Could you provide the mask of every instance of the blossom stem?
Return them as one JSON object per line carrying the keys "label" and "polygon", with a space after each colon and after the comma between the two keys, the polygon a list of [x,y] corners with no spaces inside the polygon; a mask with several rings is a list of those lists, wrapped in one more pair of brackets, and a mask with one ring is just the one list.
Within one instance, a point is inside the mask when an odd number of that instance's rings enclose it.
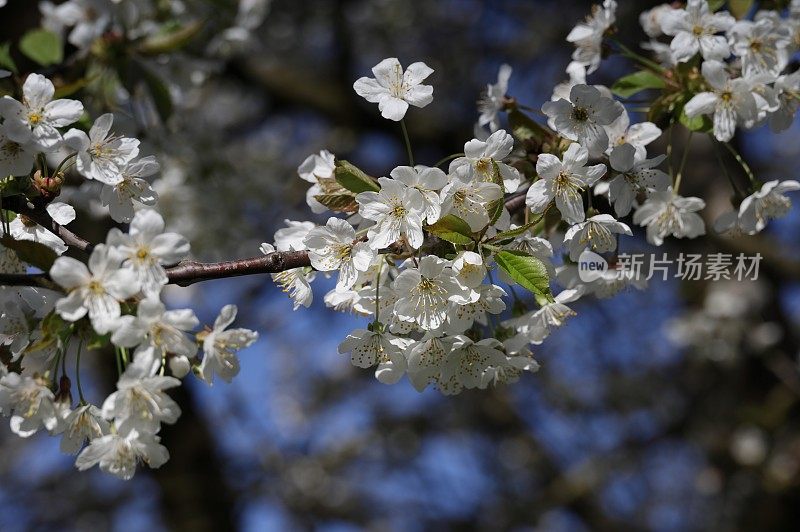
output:
{"label": "blossom stem", "polygon": [[414,160],[410,140],[407,129],[404,119],[401,119],[400,122],[402,132],[409,161],[409,165],[413,167],[414,165]]}
{"label": "blossom stem", "polygon": [[652,70],[657,73],[661,74],[665,71],[661,65],[638,54],[617,40],[612,38],[612,42],[616,44],[621,54],[622,55],[631,59]]}
{"label": "blossom stem", "polygon": [[677,194],[680,187],[684,168],[687,161],[693,135],[693,131],[690,131],[686,143],[681,162],[676,175],[673,188],[673,192]]}
{"label": "blossom stem", "polygon": [[757,190],[758,186],[758,182],[753,172],[748,164],[744,160],[741,156],[728,142],[723,143],[723,145],[734,157],[740,165],[747,175],[753,190]]}
{"label": "blossom stem", "polygon": [[77,157],[78,153],[74,153],[70,155],[69,155],[62,160],[59,164],[54,173],[53,176],[57,176],[67,162],[68,161],[73,158]]}
{"label": "blossom stem", "polygon": [[714,144],[714,152],[717,160],[724,174],[729,181],[732,187],[734,192],[734,196],[739,200],[744,199],[744,194],[740,191],[738,186],[730,173],[727,168],[721,155],[719,148],[719,142],[715,141]]}
{"label": "blossom stem", "polygon": [[452,154],[445,157],[440,160],[436,163],[435,163],[434,167],[438,167],[442,164],[449,161],[465,155],[464,153],[455,153],[457,154]]}
{"label": "blossom stem", "polygon": [[379,298],[380,278],[383,264],[383,260],[381,260],[378,265],[375,284],[375,317],[373,323],[373,328],[377,328],[379,321]]}
{"label": "blossom stem", "polygon": [[81,405],[85,405],[86,403],[83,393],[81,384],[80,375],[80,363],[83,344],[83,338],[79,338],[79,341],[76,358],[76,366],[75,370],[76,374],[76,380],[79,397]]}
{"label": "blossom stem", "polygon": [[115,349],[117,369],[118,371],[118,376],[120,376],[121,378],[122,372],[121,353],[119,347],[115,348]]}
{"label": "blossom stem", "polygon": [[44,154],[40,154],[39,157],[39,164],[42,175],[46,175],[48,166],[47,165],[46,157]]}

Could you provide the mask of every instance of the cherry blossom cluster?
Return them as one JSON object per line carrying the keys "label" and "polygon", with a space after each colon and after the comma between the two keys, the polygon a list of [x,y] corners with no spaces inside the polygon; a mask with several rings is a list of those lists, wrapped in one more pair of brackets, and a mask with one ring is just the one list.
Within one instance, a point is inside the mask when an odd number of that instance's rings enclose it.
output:
{"label": "cherry blossom cluster", "polygon": [[[575,313],[571,304],[583,296],[609,297],[629,287],[644,288],[646,282],[631,272],[606,271],[588,280],[578,274],[581,261],[601,253],[614,264],[622,235],[630,236],[638,224],[652,245],[661,247],[668,238],[694,238],[705,234],[704,199],[679,195],[692,134],[706,135],[742,167],[738,178],[721,169],[733,191],[731,209],[712,224],[729,239],[757,233],[792,207],[787,193],[800,189],[796,180],[761,182],[729,142],[737,130],[768,124],[777,132],[789,128],[800,105],[800,76],[788,60],[800,47],[800,1],[793,0],[787,10],[732,14],[702,0],[658,6],[639,18],[649,40],[638,54],[615,39],[616,1],[606,0],[566,36],[575,48],[565,81],[557,85],[538,118],[507,92],[513,69],[505,64],[480,98],[474,135],[460,151],[433,165],[416,165],[405,119],[410,107],[424,108],[433,102],[432,69],[422,61],[404,68],[395,57],[383,60],[352,86],[388,120],[399,123],[410,161],[376,178],[325,150],[308,157],[298,168],[299,177],[308,183],[307,204],[320,221],[290,221],[259,249],[274,281],[289,295],[296,309],[312,305],[312,282],[319,277],[335,277],[335,285],[323,296],[326,306],[368,318],[368,325],[349,334],[339,347],[358,368],[373,368],[378,381],[395,384],[405,375],[420,392],[431,385],[446,395],[513,381],[539,367],[531,351]],[[57,97],[53,81],[37,73],[11,79],[11,72],[0,69],[0,81],[15,92],[0,98],[0,238],[0,392],[0,413],[9,417],[12,431],[25,438],[42,429],[61,438],[62,451],[75,454],[78,469],[98,467],[122,478],[131,478],[139,461],[159,468],[169,457],[158,436],[162,423],[175,423],[181,411],[167,393],[191,373],[211,385],[215,375],[228,382],[239,372],[238,351],[258,339],[255,331],[228,328],[236,317],[236,306],[225,305],[212,327],[202,328],[192,309],[169,309],[161,300],[172,267],[190,256],[188,239],[167,229],[151,179],[161,170],[155,156],[142,156],[139,140],[115,131],[114,114],[102,114],[92,122],[81,101]],[[57,5],[42,1],[43,28],[87,55],[100,40],[123,33],[144,52],[160,53],[167,47],[151,23],[150,1],[110,2],[71,0]],[[104,242],[91,245],[64,228],[76,219],[76,192],[89,190],[67,185],[66,179],[99,184],[99,201],[119,227],[109,230]],[[103,400],[89,401],[81,384],[80,358],[85,352],[117,364],[117,390]],[[216,54],[244,44],[269,2],[241,1],[235,23],[212,43]],[[587,82],[609,52],[622,55],[637,67],[610,87]],[[681,156],[672,156],[675,129],[686,132]],[[634,94],[648,104],[646,118],[630,108]],[[667,136],[667,153],[652,153],[654,141]],[[171,40],[182,39],[195,30],[188,25]]]}
{"label": "cherry blossom cluster", "polygon": [[[165,268],[189,256],[190,243],[178,233],[166,232],[164,219],[152,208],[158,198],[146,178],[159,170],[155,157],[139,157],[139,141],[113,133],[113,114],[102,114],[87,131],[76,128],[62,131],[84,115],[83,105],[77,100],[55,99],[53,82],[38,74],[30,74],[23,84],[21,101],[5,95],[0,101],[0,173],[4,196],[23,191],[27,202],[36,205],[46,204],[45,213],[62,227],[76,218],[75,209],[58,198],[67,171],[72,167],[86,179],[103,183],[100,198],[114,220],[129,222],[128,231],[112,228],[104,242],[93,247],[86,263],[64,254],[68,247],[61,238],[23,213],[8,212],[0,231],[3,236],[1,272],[25,274],[29,265],[42,268],[49,251],[54,259],[49,267],[50,286],[0,289],[1,341],[8,354],[0,364],[0,412],[9,417],[12,431],[25,438],[42,429],[60,437],[62,452],[79,453],[75,464],[80,470],[95,466],[127,480],[133,476],[138,461],[157,468],[168,459],[168,451],[158,442],[161,423],[174,423],[180,414],[179,406],[163,391],[181,384],[180,380],[191,372],[211,385],[215,375],[228,382],[240,371],[236,351],[255,342],[257,333],[244,329],[226,329],[236,318],[236,306],[226,305],[212,327],[197,331],[199,321],[191,309],[167,310],[160,297],[168,278]],[[95,404],[87,400],[80,383],[79,362],[84,347],[116,354],[119,373],[117,391]],[[78,400],[74,401],[65,361],[75,356]],[[46,160],[62,158],[52,173]],[[28,265],[20,258],[32,256]]]}
{"label": "cherry blossom cluster", "polygon": [[[577,267],[584,253],[616,255],[620,235],[633,235],[625,216],[644,228],[649,243],[660,247],[667,237],[694,238],[706,233],[703,199],[678,195],[687,153],[678,165],[662,170],[667,154],[648,155],[648,146],[662,136],[663,128],[682,128],[711,136],[735,156],[748,178],[746,185],[731,180],[737,207],[716,222],[718,231],[733,236],[760,232],[770,218],[782,217],[792,205],[786,193],[800,188],[796,180],[760,182],[729,143],[737,126],[750,129],[769,121],[775,131],[788,128],[800,103],[800,73],[785,73],[789,57],[800,45],[800,2],[794,1],[786,17],[775,11],[758,11],[751,20],[737,20],[726,11],[713,11],[705,0],[690,0],[683,8],[668,3],[641,14],[641,23],[651,41],[642,46],[656,57],[642,56],[613,39],[617,2],[607,0],[566,37],[575,47],[568,80],[555,87],[551,100],[540,107],[547,124],[537,123],[507,92],[512,69],[504,64],[479,101],[475,138],[465,143],[464,150],[433,166],[415,165],[404,119],[410,105],[421,109],[433,101],[433,87],[423,83],[434,71],[421,61],[404,69],[396,58],[385,59],[353,84],[356,93],[377,106],[383,118],[400,122],[411,161],[376,179],[325,150],[308,157],[298,168],[300,178],[310,183],[306,201],[314,214],[333,213],[323,226],[309,221],[288,221],[260,251],[307,251],[311,264],[272,275],[294,302],[294,309],[313,303],[312,281],[320,275],[336,275],[336,286],[323,297],[327,307],[371,318],[368,328],[354,330],[339,346],[355,366],[374,369],[378,381],[395,384],[404,374],[420,392],[431,384],[445,394],[516,380],[524,372],[538,369],[531,350],[576,312],[568,305],[584,295],[608,297],[630,286],[644,288],[644,279],[611,270],[582,281]],[[587,76],[598,69],[609,47],[644,68],[607,87],[587,83]],[[649,118],[634,124],[624,99],[651,90]],[[593,207],[593,199],[608,206],[605,212]],[[555,296],[550,292],[551,281],[562,289]],[[500,127],[505,113],[509,128]]]}

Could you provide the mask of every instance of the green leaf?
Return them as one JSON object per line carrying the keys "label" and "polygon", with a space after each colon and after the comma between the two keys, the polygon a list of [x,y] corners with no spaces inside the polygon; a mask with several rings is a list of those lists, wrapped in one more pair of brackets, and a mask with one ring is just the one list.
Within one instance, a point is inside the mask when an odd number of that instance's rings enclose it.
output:
{"label": "green leaf", "polygon": [[339,212],[348,212],[350,213],[358,211],[358,206],[353,195],[349,194],[322,194],[320,195],[315,195],[314,198],[332,211]]}
{"label": "green leaf", "polygon": [[63,60],[63,49],[60,37],[49,31],[42,29],[35,29],[25,34],[19,42],[19,48],[22,53],[32,60],[43,66],[47,66],[59,63]]}
{"label": "green leaf", "polygon": [[334,175],[337,182],[345,188],[356,194],[362,192],[369,191],[380,192],[380,186],[368,175],[351,163],[345,160],[336,161]]}
{"label": "green leaf", "polygon": [[685,109],[682,109],[679,117],[679,122],[691,131],[700,132],[710,132],[713,128],[713,121],[708,115],[700,115],[690,118],[685,114]]}
{"label": "green leaf", "polygon": [[486,207],[490,220],[490,225],[495,224],[502,214],[505,203],[503,198],[489,202]]}
{"label": "green leaf", "polygon": [[549,132],[543,127],[525,114],[517,109],[513,109],[508,113],[509,125],[514,137],[521,141],[529,140],[542,141],[549,136]]}
{"label": "green leaf", "polygon": [[496,253],[495,258],[496,263],[517,283],[537,296],[537,302],[542,298],[551,299],[552,297],[549,286],[549,276],[545,266],[542,261],[528,254],[521,251],[511,251],[506,250]]}
{"label": "green leaf", "polygon": [[442,239],[455,244],[464,245],[472,244],[475,240],[469,224],[462,219],[454,215],[446,215],[433,224],[425,227],[429,232]]}
{"label": "green leaf", "polygon": [[729,10],[735,18],[740,19],[746,17],[753,6],[755,0],[729,0],[728,3]]}
{"label": "green leaf", "polygon": [[710,11],[715,12],[721,9],[725,3],[727,1],[725,0],[709,0],[708,3]]}
{"label": "green leaf", "polygon": [[10,52],[11,44],[7,42],[0,45],[0,67],[4,68],[16,74],[18,71],[16,65],[11,56],[11,50]]}
{"label": "green leaf", "polygon": [[5,247],[15,251],[20,260],[36,267],[47,273],[57,257],[56,252],[43,244],[36,242],[24,240],[16,240],[8,235],[3,235],[0,239],[0,243]]}
{"label": "green leaf", "polygon": [[156,55],[175,51],[182,48],[192,40],[202,29],[204,25],[204,21],[193,21],[179,27],[168,32],[152,35],[143,40],[138,47],[138,51],[143,55]]}
{"label": "green leaf", "polygon": [[665,82],[661,77],[650,71],[646,70],[642,70],[623,77],[619,79],[612,85],[611,90],[615,95],[623,98],[627,98],[645,89],[661,89],[666,86]]}

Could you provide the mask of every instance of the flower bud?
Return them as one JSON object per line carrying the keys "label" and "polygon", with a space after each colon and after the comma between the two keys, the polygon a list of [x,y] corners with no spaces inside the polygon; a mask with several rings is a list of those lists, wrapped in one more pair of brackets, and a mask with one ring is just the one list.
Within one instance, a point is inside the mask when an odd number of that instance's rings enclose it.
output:
{"label": "flower bud", "polygon": [[63,171],[53,176],[42,176],[41,171],[37,170],[34,174],[32,180],[33,186],[42,196],[48,200],[52,200],[59,195],[64,179]]}
{"label": "flower bud", "polygon": [[174,377],[178,378],[182,378],[186,376],[189,372],[191,368],[190,362],[186,356],[172,356],[169,360],[169,367],[171,372]]}

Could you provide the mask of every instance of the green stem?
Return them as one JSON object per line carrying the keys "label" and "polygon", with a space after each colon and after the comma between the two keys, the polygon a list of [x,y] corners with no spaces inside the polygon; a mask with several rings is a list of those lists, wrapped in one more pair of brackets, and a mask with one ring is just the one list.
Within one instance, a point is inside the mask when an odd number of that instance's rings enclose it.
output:
{"label": "green stem", "polygon": [[115,355],[117,366],[118,374],[121,378],[122,373],[121,352],[120,348],[118,346],[116,349],[115,347],[115,351],[116,357]]}
{"label": "green stem", "polygon": [[442,164],[449,161],[465,155],[464,153],[455,153],[457,154],[452,154],[445,157],[438,161],[434,166],[434,167],[438,167]]}
{"label": "green stem", "polygon": [[409,161],[409,165],[413,167],[414,165],[414,160],[410,140],[407,129],[404,119],[401,119],[400,123],[404,140]]}
{"label": "green stem", "polygon": [[657,63],[638,54],[617,40],[613,38],[612,40],[618,47],[622,55],[627,57],[636,61],[657,73],[661,74],[664,72],[664,68]]}
{"label": "green stem", "polygon": [[375,289],[376,287],[375,306],[375,317],[373,323],[374,327],[372,328],[377,328],[379,321],[379,298],[380,278],[383,264],[383,260],[381,260],[378,265],[376,277],[376,282]]}
{"label": "green stem", "polygon": [[688,136],[683,154],[681,161],[675,180],[673,188],[673,192],[677,194],[680,187],[684,168],[687,160],[693,134],[693,131],[690,131]]}
{"label": "green stem", "polygon": [[81,404],[84,405],[86,404],[81,385],[80,372],[80,364],[82,349],[83,339],[80,337],[79,341],[76,359],[76,377],[77,387]]}
{"label": "green stem", "polygon": [[59,164],[54,173],[53,176],[57,176],[66,162],[73,158],[77,157],[78,153],[74,153],[74,154],[69,155],[62,160]]}
{"label": "green stem", "polygon": [[759,186],[759,183],[755,176],[750,167],[744,160],[741,156],[728,142],[723,143],[723,145],[735,158],[747,175],[751,185],[753,191],[758,190]]}
{"label": "green stem", "polygon": [[735,197],[740,200],[744,197],[738,186],[734,180],[733,177],[728,170],[721,155],[719,148],[719,142],[712,140],[714,143],[714,152],[717,160],[724,174],[729,181],[733,189]]}

